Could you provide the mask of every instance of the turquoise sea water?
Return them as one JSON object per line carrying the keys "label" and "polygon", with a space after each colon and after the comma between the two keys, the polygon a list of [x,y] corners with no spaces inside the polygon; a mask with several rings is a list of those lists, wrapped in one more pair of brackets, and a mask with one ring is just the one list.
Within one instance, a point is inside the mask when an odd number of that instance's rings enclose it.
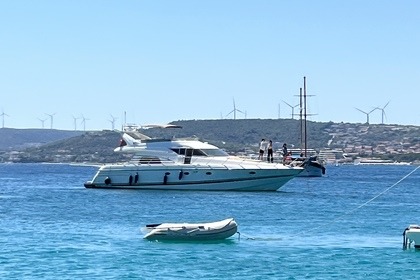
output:
{"label": "turquoise sea water", "polygon": [[[420,250],[402,250],[402,234],[408,224],[420,224],[420,169],[394,186],[401,179],[417,167],[414,166],[328,166],[326,178],[295,178],[277,192],[219,192],[108,190],[85,189],[82,184],[93,177],[97,168],[63,165],[23,164],[0,164],[0,279],[249,279],[418,279],[420,271]],[[240,238],[236,235],[225,241],[205,243],[153,242],[144,240],[141,228],[148,223],[173,222],[201,222],[221,220],[233,216],[239,224]]]}

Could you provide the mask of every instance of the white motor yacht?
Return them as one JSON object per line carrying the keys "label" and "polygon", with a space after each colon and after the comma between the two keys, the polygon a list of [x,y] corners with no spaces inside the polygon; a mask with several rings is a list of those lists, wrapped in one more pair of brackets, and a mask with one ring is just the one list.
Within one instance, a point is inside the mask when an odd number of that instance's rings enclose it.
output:
{"label": "white motor yacht", "polygon": [[[211,144],[190,138],[186,139],[153,139],[136,131],[124,131],[122,138],[121,145],[114,150],[115,152],[130,153],[134,156],[129,162],[116,164],[108,164],[100,167],[93,179],[84,184],[86,188],[107,188],[177,190],[237,191],[275,191],[303,171],[302,167],[286,166],[280,163],[269,163],[256,160],[246,159],[228,155],[225,151]],[[174,125],[166,125],[161,127],[179,127]]]}

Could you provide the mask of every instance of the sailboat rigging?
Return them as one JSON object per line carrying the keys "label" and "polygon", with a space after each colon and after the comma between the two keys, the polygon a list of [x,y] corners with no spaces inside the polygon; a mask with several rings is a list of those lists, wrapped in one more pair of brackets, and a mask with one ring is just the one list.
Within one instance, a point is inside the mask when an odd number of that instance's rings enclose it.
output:
{"label": "sailboat rigging", "polygon": [[308,156],[307,139],[307,104],[306,83],[306,77],[304,77],[303,94],[301,87],[299,96],[300,100],[300,140],[301,144],[300,151],[300,156],[293,161],[300,164],[305,170],[299,174],[299,177],[322,177],[323,174],[325,174],[325,167],[323,163],[318,160],[318,156]]}

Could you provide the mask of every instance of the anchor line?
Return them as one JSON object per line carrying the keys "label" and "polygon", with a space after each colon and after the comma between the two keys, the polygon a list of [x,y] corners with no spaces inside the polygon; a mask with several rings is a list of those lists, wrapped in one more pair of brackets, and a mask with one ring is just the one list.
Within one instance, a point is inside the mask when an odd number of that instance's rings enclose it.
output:
{"label": "anchor line", "polygon": [[[413,170],[395,183],[380,193],[364,203],[355,208],[340,215],[328,223],[319,226],[311,229],[307,229],[296,234],[303,234],[319,229],[319,228],[327,226],[334,223],[343,217],[352,213],[365,206],[376,199],[384,194],[396,186],[420,168],[420,165]],[[268,241],[269,239],[254,237],[243,234],[238,231],[238,239],[239,241],[241,237],[245,237],[247,241],[248,240],[258,241],[259,240],[264,240]],[[278,239],[276,240],[281,240],[282,238]]]}
{"label": "anchor line", "polygon": [[399,180],[395,183],[377,195],[355,208],[340,215],[334,219],[327,223],[311,229],[306,229],[306,230],[299,233],[297,234],[303,234],[308,232],[313,231],[322,227],[325,227],[334,223],[343,217],[352,213],[367,205],[368,204],[384,194],[396,186],[420,168],[420,165]]}

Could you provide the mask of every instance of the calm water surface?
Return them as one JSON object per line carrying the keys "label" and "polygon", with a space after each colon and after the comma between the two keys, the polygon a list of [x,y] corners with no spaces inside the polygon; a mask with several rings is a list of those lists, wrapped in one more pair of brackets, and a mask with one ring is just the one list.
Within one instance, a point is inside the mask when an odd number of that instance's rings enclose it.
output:
{"label": "calm water surface", "polygon": [[[97,168],[63,165],[25,164],[0,164],[0,279],[198,279],[418,279],[420,272],[420,250],[402,250],[402,232],[410,224],[420,224],[420,169],[396,185],[402,178],[414,170],[416,166],[328,166],[326,178],[295,178],[277,192],[224,192],[105,190],[85,189],[82,184],[93,177]],[[239,224],[240,240],[237,234],[224,242],[200,243],[152,242],[144,240],[141,228],[146,224],[164,222],[202,222],[219,220],[233,216]]]}

